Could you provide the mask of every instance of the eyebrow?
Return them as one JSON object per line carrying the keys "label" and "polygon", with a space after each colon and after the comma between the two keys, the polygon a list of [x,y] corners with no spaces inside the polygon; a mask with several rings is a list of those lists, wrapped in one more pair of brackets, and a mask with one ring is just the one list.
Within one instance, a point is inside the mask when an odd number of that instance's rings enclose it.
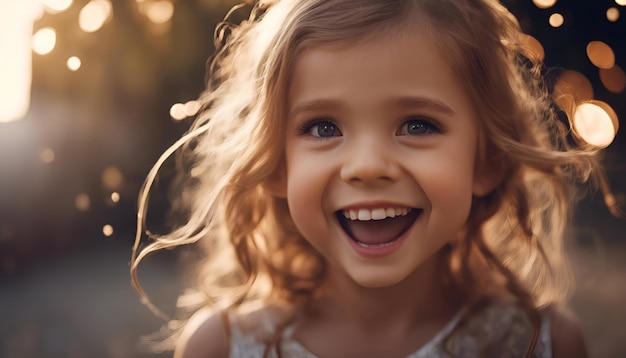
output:
{"label": "eyebrow", "polygon": [[454,115],[455,111],[450,107],[443,102],[433,98],[427,97],[402,97],[395,100],[391,102],[402,107],[411,109],[416,108],[431,110],[446,115]]}
{"label": "eyebrow", "polygon": [[288,116],[290,117],[294,117],[303,112],[310,112],[324,110],[329,110],[336,109],[342,106],[341,105],[340,101],[322,99],[318,99],[316,100],[306,101],[296,106],[289,111]]}
{"label": "eyebrow", "polygon": [[[427,97],[415,97],[410,96],[404,97],[395,98],[388,102],[389,105],[402,107],[408,109],[424,109],[434,111],[446,115],[454,115],[455,111],[443,102],[433,98]],[[294,117],[303,112],[326,110],[332,110],[342,107],[341,102],[333,100],[323,99],[315,99],[317,100],[306,101],[296,106],[289,111],[289,117]]]}

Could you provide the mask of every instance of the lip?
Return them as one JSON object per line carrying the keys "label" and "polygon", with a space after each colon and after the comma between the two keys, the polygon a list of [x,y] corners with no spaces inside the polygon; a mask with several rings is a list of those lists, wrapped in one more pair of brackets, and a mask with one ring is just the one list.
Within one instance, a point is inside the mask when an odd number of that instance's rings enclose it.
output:
{"label": "lip", "polygon": [[344,210],[348,210],[353,209],[353,210],[360,209],[371,209],[391,207],[394,208],[413,208],[413,206],[402,204],[386,201],[369,201],[367,202],[362,202],[349,205],[340,208],[336,211]]}
{"label": "lip", "polygon": [[423,209],[396,203],[378,201],[376,202],[360,203],[344,207],[336,212],[337,220],[341,220],[339,216],[343,210],[358,209],[373,209],[383,207],[403,208],[412,209],[412,210],[416,216],[410,226],[398,237],[391,242],[379,245],[366,245],[354,240],[339,221],[338,223],[345,238],[357,254],[365,258],[371,259],[382,258],[392,254],[402,247],[419,218],[423,214]]}

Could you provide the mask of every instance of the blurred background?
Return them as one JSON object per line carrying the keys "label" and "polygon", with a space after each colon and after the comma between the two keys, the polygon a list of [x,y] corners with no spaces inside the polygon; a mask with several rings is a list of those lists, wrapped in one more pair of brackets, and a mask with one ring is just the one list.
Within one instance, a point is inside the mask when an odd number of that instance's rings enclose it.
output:
{"label": "blurred background", "polygon": [[[0,0],[0,357],[135,357],[154,356],[137,349],[138,337],[158,331],[163,322],[142,305],[130,282],[128,269],[135,228],[136,198],[142,182],[159,155],[187,129],[198,109],[195,99],[204,87],[205,62],[213,50],[213,29],[236,1],[213,0]],[[606,148],[605,162],[614,196],[607,199],[626,205],[626,134],[618,129],[618,119],[626,119],[626,76],[626,0],[508,0],[503,2],[514,12],[528,36],[524,39],[530,54],[546,59],[548,81],[564,107],[575,108],[569,116],[581,140]],[[626,357],[626,249],[626,220],[613,217],[604,204],[604,196],[596,191],[578,204],[567,248],[573,257],[577,288],[571,304],[583,321],[587,343],[593,357]],[[185,278],[181,272],[179,255],[174,251],[148,257],[139,272],[140,280],[155,303],[170,315]],[[149,228],[157,232],[166,228],[167,184],[172,176],[172,166],[166,166],[157,184],[149,215]]]}

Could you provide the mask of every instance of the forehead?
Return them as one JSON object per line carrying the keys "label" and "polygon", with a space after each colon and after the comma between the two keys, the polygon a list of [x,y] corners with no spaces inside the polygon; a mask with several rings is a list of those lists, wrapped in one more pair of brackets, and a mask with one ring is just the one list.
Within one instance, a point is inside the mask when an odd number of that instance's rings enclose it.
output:
{"label": "forehead", "polygon": [[294,64],[288,90],[288,101],[290,110],[316,99],[343,99],[355,105],[371,106],[379,102],[400,98],[419,97],[427,97],[446,103],[464,113],[473,113],[472,104],[449,60],[440,49],[435,40],[427,31],[406,31],[378,34],[355,42],[345,41],[323,46],[310,48],[300,53]]}

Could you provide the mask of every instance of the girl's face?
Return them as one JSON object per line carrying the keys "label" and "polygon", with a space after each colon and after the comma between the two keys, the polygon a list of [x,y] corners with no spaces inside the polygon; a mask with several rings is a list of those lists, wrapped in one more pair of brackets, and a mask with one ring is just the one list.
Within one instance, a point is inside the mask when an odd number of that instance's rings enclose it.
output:
{"label": "girl's face", "polygon": [[384,287],[397,284],[415,272],[447,243],[454,239],[467,221],[473,196],[486,193],[485,180],[475,173],[478,131],[472,104],[445,57],[425,34],[411,34],[380,36],[364,43],[307,50],[297,59],[289,89],[288,118],[286,141],[286,178],[282,190],[287,199],[293,220],[301,233],[328,261],[330,272],[339,270],[360,285],[367,287]]}

